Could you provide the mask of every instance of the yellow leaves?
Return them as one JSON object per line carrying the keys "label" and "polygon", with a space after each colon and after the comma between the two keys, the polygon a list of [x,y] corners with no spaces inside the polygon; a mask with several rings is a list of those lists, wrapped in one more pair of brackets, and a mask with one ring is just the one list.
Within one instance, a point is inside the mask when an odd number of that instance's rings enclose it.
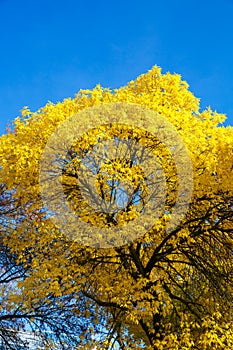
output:
{"label": "yellow leaves", "polygon": [[197,111],[199,106],[199,100],[194,97],[191,92],[187,90],[188,86],[186,82],[181,81],[179,74],[172,74],[168,73],[164,75],[161,74],[161,69],[155,66],[148,72],[138,77],[135,82],[130,82],[127,87],[119,89],[120,94],[124,92],[130,96],[133,95],[135,99],[130,101],[133,102],[146,105],[148,108],[152,108],[158,112],[169,116],[169,112],[178,110]]}
{"label": "yellow leaves", "polygon": [[[24,107],[22,111],[22,118],[15,119],[15,125],[17,133],[17,137],[9,134],[7,137],[1,137],[3,154],[1,155],[3,167],[2,174],[4,170],[10,189],[17,183],[24,183],[24,192],[26,187],[31,188],[31,183],[37,181],[38,175],[38,159],[40,158],[47,139],[59,124],[71,115],[82,109],[96,104],[117,101],[131,102],[140,104],[159,112],[179,128],[182,119],[182,127],[186,132],[182,135],[192,151],[195,152],[197,148],[204,145],[203,128],[208,128],[210,130],[223,120],[223,115],[218,114],[209,109],[199,114],[197,118],[192,115],[193,111],[197,111],[198,105],[198,100],[187,90],[188,86],[186,82],[181,81],[180,75],[168,73],[164,75],[161,74],[161,68],[155,66],[149,72],[138,77],[136,81],[132,81],[125,87],[115,90],[113,94],[109,89],[105,89],[98,85],[92,90],[80,90],[75,99],[68,98],[56,105],[49,103],[37,112],[31,112],[28,107]],[[216,170],[216,160],[214,166],[210,153],[213,153],[214,139],[207,155],[204,155],[203,160],[210,171]],[[142,137],[138,130],[133,130],[132,137],[134,138]],[[88,135],[82,142],[91,144],[93,139]],[[228,142],[231,143],[232,135],[232,130],[228,134]],[[11,153],[11,159],[6,159],[5,155]],[[137,181],[142,180],[135,168],[138,177]],[[193,133],[193,126],[189,124],[195,124],[195,133]],[[104,129],[100,137],[106,136]],[[128,172],[124,174],[129,177],[133,175]],[[201,157],[198,162],[202,162]],[[206,159],[210,159],[207,164]],[[27,117],[27,123],[24,122]],[[192,129],[192,133],[188,132]]]}
{"label": "yellow leaves", "polygon": [[198,342],[200,347],[205,350],[206,349],[231,349],[233,345],[233,324],[228,323],[224,321],[224,317],[219,313],[215,314],[211,317],[209,317],[203,320],[202,325],[204,331],[202,333]]}
{"label": "yellow leaves", "polygon": [[[28,278],[19,285],[24,293],[12,296],[12,303],[16,303],[25,298],[29,308],[36,301],[45,298],[50,293],[59,296],[63,293],[77,293],[77,300],[84,289],[102,303],[115,303],[119,307],[113,310],[123,309],[121,322],[143,338],[147,338],[140,327],[142,319],[152,335],[156,333],[153,323],[153,317],[161,316],[160,327],[155,344],[160,350],[217,349],[232,349],[233,331],[229,318],[225,320],[218,307],[207,283],[206,274],[200,272],[209,266],[205,260],[208,253],[219,272],[224,273],[224,269],[231,269],[231,260],[226,253],[222,259],[213,256],[213,247],[209,248],[215,233],[213,229],[219,214],[216,193],[227,191],[232,197],[233,191],[232,177],[233,139],[232,128],[217,127],[224,120],[224,116],[210,110],[199,112],[199,101],[188,89],[188,84],[177,74],[162,74],[160,67],[154,67],[147,73],[142,75],[127,85],[113,91],[97,86],[92,90],[80,90],[74,99],[69,98],[57,104],[50,103],[36,112],[31,112],[27,106],[22,111],[22,117],[15,119],[15,131],[0,138],[1,179],[8,191],[12,190],[16,212],[18,204],[22,210],[19,216],[11,216],[6,241],[12,252],[18,256],[18,261],[31,269]],[[90,119],[88,107],[102,104],[110,114],[108,102],[135,104],[157,112],[174,126],[188,150],[192,161],[195,184],[190,211],[184,219],[185,225],[169,237],[167,225],[173,216],[172,212],[180,185],[177,166],[173,158],[174,149],[179,153],[179,146],[167,148],[159,138],[160,128],[153,134],[135,125],[138,116],[136,112],[132,114],[132,124],[118,124],[119,112],[112,123],[105,123],[103,114],[99,114],[100,127],[95,125],[73,141],[72,145],[63,158],[61,179],[66,203],[74,214],[91,227],[81,242],[66,235],[66,221],[63,230],[59,230],[51,220],[52,213],[42,206],[39,182],[40,162],[46,143],[59,125],[81,110],[87,111],[80,123],[83,128]],[[93,227],[113,229],[126,226],[132,222],[137,232],[143,226],[147,232],[132,243],[133,253],[126,244],[117,250],[114,246],[106,250],[85,246]],[[143,210],[151,186],[155,185],[154,197],[159,208],[162,195],[156,192],[162,182],[160,173],[164,173],[165,184],[163,191],[165,202],[159,217],[155,219],[156,213],[152,213],[153,224],[147,229],[146,220],[141,223],[135,221]],[[139,157],[141,153],[134,147],[136,143],[156,159],[152,175],[135,162],[132,155]],[[195,312],[199,312],[199,303],[203,308],[204,316],[199,324],[187,309],[197,300]],[[219,231],[232,230],[232,221],[219,220]],[[216,252],[224,254],[227,244],[232,244],[231,238],[224,234],[225,246],[217,245]],[[95,236],[96,247],[107,238],[100,229]],[[108,154],[109,142],[115,139],[116,152]],[[116,203],[112,210],[99,211],[99,201],[105,209]],[[149,270],[148,265],[156,249],[155,261]],[[65,144],[63,138],[54,150],[55,157],[59,147]],[[186,178],[185,191],[189,188],[191,178]],[[195,266],[200,260],[203,264],[197,273]],[[72,134],[72,128],[67,128],[65,136]],[[182,298],[188,298],[187,306],[181,303]],[[83,234],[75,225],[77,236]],[[148,118],[148,124],[153,124],[153,118]],[[131,230],[127,230],[127,238],[131,237]],[[85,311],[84,317],[88,318],[91,314]],[[215,309],[215,314],[207,317],[207,312],[211,314]],[[231,291],[224,287],[224,293]],[[56,198],[56,190],[51,194]],[[175,219],[180,220],[177,213]],[[130,154],[131,162],[127,161]],[[185,205],[185,200],[179,204]]]}
{"label": "yellow leaves", "polygon": [[232,325],[230,326],[225,324],[219,325],[213,321],[211,323],[210,319],[203,321],[202,326],[197,323],[190,322],[184,314],[181,326],[182,326],[182,333],[171,333],[168,329],[166,336],[161,340],[156,340],[155,344],[158,349],[165,350],[190,350],[194,347],[205,350],[214,350],[212,349],[221,350],[231,350],[233,343],[233,332]]}

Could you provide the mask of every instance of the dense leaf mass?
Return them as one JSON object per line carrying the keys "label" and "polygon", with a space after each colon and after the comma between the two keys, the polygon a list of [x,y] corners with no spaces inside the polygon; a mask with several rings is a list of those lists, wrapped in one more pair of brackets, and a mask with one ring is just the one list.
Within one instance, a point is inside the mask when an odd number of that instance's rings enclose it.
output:
{"label": "dense leaf mass", "polygon": [[[209,109],[200,112],[199,101],[188,89],[188,85],[176,74],[161,74],[161,69],[156,66],[127,85],[113,91],[97,86],[92,90],[81,90],[73,99],[69,98],[58,104],[49,103],[35,113],[24,107],[21,117],[15,119],[12,130],[0,137],[1,180],[3,184],[1,202],[1,238],[2,252],[12,259],[10,263],[2,258],[2,277],[8,265],[17,276],[12,284],[1,277],[0,339],[6,337],[1,330],[6,322],[9,328],[11,318],[21,315],[22,323],[30,316],[43,336],[43,329],[52,329],[56,336],[50,337],[47,346],[53,348],[52,341],[59,342],[65,347],[69,337],[59,337],[59,328],[65,332],[70,331],[70,338],[76,349],[110,348],[131,349],[183,350],[188,349],[233,349],[232,293],[233,289],[233,182],[233,132],[232,127],[220,126],[226,117]],[[95,144],[114,138],[120,154],[120,139],[132,151],[132,143],[139,143],[155,155],[164,174],[167,190],[163,212],[148,231],[126,244],[104,248],[97,244],[104,238],[96,236],[96,244],[89,246],[66,234],[66,229],[60,230],[51,218],[52,214],[45,206],[41,198],[40,177],[40,160],[47,142],[57,127],[71,116],[91,106],[121,103],[140,106],[157,113],[173,125],[183,141],[189,153],[193,169],[193,191],[189,209],[183,219],[168,233],[166,229],[175,201],[179,182],[176,166],[170,152],[159,140],[140,128],[118,124],[95,127],[74,141],[62,164],[62,184],[67,203],[75,215],[91,225],[110,229],[126,225],[142,214],[144,202],[150,187],[156,184],[156,179],[147,178],[131,154],[131,163],[126,161],[122,153],[118,158],[103,162],[102,166],[96,166],[93,159],[88,159],[96,179],[96,191],[103,200],[110,202],[117,201],[121,210],[102,213],[88,203],[88,184],[79,177],[87,152],[95,153]],[[130,186],[130,200],[122,190]],[[56,316],[64,321],[54,328]],[[125,180],[129,185],[119,186]],[[46,325],[42,326],[43,314]],[[48,323],[51,314],[51,327]]]}

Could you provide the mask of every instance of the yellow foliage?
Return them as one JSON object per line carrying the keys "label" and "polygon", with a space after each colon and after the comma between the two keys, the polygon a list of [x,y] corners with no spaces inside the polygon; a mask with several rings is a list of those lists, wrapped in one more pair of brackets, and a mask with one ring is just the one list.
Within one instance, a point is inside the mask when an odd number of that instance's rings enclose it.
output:
{"label": "yellow foliage", "polygon": [[[113,91],[97,86],[92,90],[81,90],[73,99],[69,98],[57,104],[50,103],[34,113],[25,107],[20,118],[15,119],[13,130],[0,138],[1,179],[12,196],[14,210],[10,215],[8,229],[4,238],[6,243],[30,272],[27,278],[18,285],[23,291],[21,296],[12,296],[12,303],[24,300],[29,308],[37,301],[52,293],[57,296],[74,293],[77,299],[82,295],[88,300],[86,307],[94,304],[106,321],[105,327],[113,327],[119,342],[127,338],[129,349],[140,348],[139,342],[144,342],[148,349],[174,350],[201,349],[233,349],[232,302],[232,259],[233,237],[232,209],[233,187],[232,179],[233,139],[233,128],[220,126],[225,116],[209,109],[199,111],[199,101],[188,89],[188,84],[177,74],[162,74],[160,68],[156,66],[127,85]],[[57,227],[52,219],[53,213],[45,207],[41,195],[40,170],[44,149],[57,128],[74,115],[84,116],[102,106],[104,111],[114,104],[120,109],[123,103],[137,111],[148,111],[149,118],[161,117],[173,126],[186,148],[192,164],[192,178],[181,179],[174,157],[175,152],[182,152],[178,144],[176,150],[167,148],[152,132],[137,126],[136,111],[128,124],[114,122],[93,127],[73,140],[60,165],[64,202],[74,217],[78,217],[91,228],[84,235],[79,227],[73,226],[76,236],[70,237],[67,233],[70,222],[64,219],[63,228]],[[132,228],[140,230],[146,222],[136,222],[145,209],[145,203],[151,195],[152,186],[158,202],[163,203],[162,211],[145,232],[134,239]],[[172,213],[181,181],[186,184],[185,191],[193,184],[193,190],[185,217],[179,222],[179,209],[174,217]],[[133,161],[132,152],[138,144],[156,159],[153,177]],[[104,157],[104,149],[98,150],[97,145],[106,144],[115,138],[119,157],[115,159]],[[132,222],[126,237],[121,238],[125,245],[118,245],[116,237],[106,233],[107,229],[115,234]],[[87,243],[94,227],[98,227],[93,245]],[[102,339],[99,343],[106,350],[113,340]],[[175,226],[167,232],[166,227],[172,216]],[[164,192],[155,189],[165,181]],[[125,151],[131,152],[132,163],[128,161]],[[85,126],[88,120],[80,120],[80,128]],[[101,161],[96,169],[94,163],[97,158]],[[188,203],[180,201],[180,210]],[[111,243],[106,248],[103,243],[107,240]],[[111,210],[106,209],[106,204],[113,205]],[[82,234],[82,242],[77,238]],[[180,167],[185,170],[185,163]],[[61,148],[64,142],[61,138]],[[89,190],[95,188],[95,193]]]}

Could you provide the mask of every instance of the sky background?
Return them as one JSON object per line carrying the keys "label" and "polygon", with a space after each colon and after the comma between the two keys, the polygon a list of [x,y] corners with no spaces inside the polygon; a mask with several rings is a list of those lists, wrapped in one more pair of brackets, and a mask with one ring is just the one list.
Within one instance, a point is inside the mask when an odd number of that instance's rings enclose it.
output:
{"label": "sky background", "polygon": [[219,112],[228,114],[227,125],[233,125],[233,0],[177,0],[146,0],[142,1],[120,0],[116,1],[42,0],[0,0],[0,134],[5,133],[6,123],[14,119],[26,104],[33,112],[50,101],[55,103],[67,97],[72,97],[81,89],[92,89],[98,82],[104,87],[116,88],[126,84],[155,65],[161,66],[163,72],[179,73],[189,84],[191,92],[201,99],[201,108],[208,106]]}

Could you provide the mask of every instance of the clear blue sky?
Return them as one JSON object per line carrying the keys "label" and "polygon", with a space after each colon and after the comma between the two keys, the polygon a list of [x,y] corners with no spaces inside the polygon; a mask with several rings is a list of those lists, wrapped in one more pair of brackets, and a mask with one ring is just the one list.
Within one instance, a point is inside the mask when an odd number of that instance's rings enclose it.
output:
{"label": "clear blue sky", "polygon": [[125,84],[156,64],[162,67],[163,71],[177,72],[189,83],[191,91],[200,98],[202,108],[210,105],[213,109],[228,114],[228,124],[233,125],[233,0],[158,0],[133,0],[104,1],[84,0],[0,0],[0,133],[4,132],[6,123],[14,119],[25,104],[35,111],[49,100],[56,103],[67,97],[72,97],[79,89],[92,88],[98,83],[105,87],[116,88]]}

